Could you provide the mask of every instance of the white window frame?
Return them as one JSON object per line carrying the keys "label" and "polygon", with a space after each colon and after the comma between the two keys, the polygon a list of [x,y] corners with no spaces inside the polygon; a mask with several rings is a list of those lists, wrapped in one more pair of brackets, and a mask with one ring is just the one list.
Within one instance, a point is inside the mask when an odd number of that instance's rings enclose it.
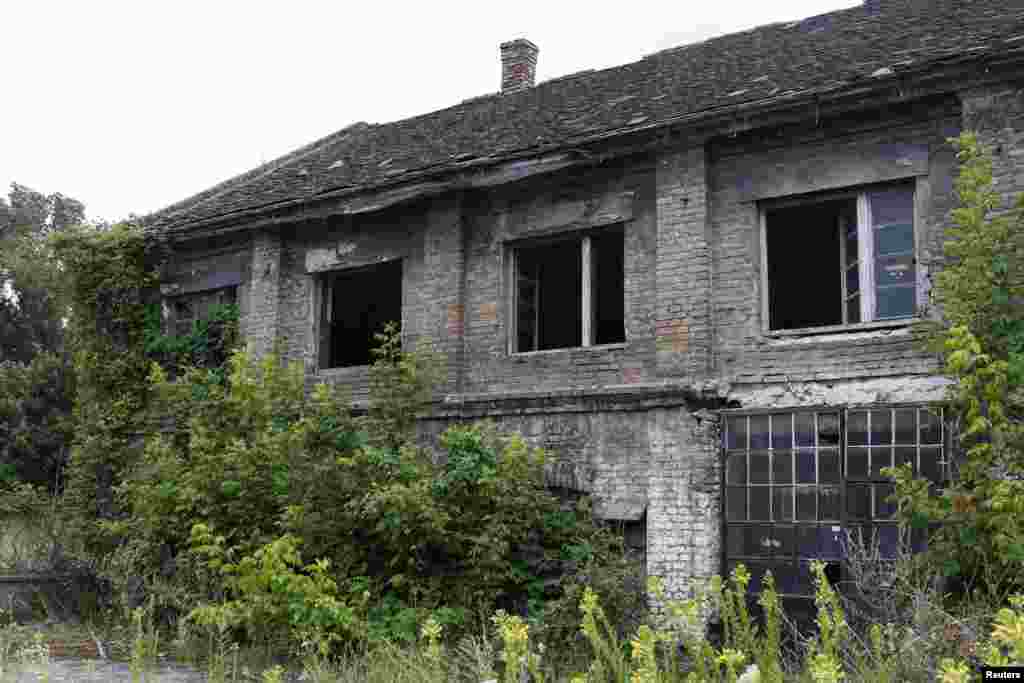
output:
{"label": "white window frame", "polygon": [[[508,244],[506,248],[506,268],[505,273],[509,295],[507,317],[508,322],[507,351],[509,355],[556,353],[579,348],[597,348],[620,347],[625,345],[625,341],[602,344],[594,344],[594,317],[592,285],[598,275],[592,253],[592,243],[593,231],[579,235],[560,235],[551,239],[525,240]],[[519,289],[517,280],[518,266],[517,260],[520,249],[541,245],[548,242],[555,243],[561,241],[572,241],[580,243],[581,255],[581,273],[582,281],[580,302],[582,326],[580,346],[538,350],[517,350],[518,334]],[[622,246],[625,250],[625,239]]]}
{"label": "white window frame", "polygon": [[[903,317],[877,320],[874,247],[874,233],[868,196],[871,191],[889,186],[910,183],[912,190],[914,257],[917,273],[915,281],[915,310],[923,299],[922,285],[923,275],[919,256],[921,243],[919,206],[921,191],[920,184],[909,179],[803,197],[759,202],[758,211],[761,282],[762,333],[769,336],[787,336],[906,326],[919,319],[916,313]],[[857,215],[860,318],[861,322],[822,326],[786,329],[772,329],[770,315],[770,284],[768,276],[767,247],[767,214],[770,210],[805,205],[810,205],[850,198],[856,199]],[[846,246],[845,235],[840,235],[839,275],[841,282],[843,320],[848,320],[845,250]]]}

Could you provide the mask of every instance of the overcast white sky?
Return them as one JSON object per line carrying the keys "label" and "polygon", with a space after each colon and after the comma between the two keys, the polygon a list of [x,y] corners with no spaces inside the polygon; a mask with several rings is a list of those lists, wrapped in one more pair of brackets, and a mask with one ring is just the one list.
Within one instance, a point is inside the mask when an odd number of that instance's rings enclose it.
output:
{"label": "overcast white sky", "polygon": [[715,2],[518,0],[514,1],[349,2],[177,0],[173,2],[88,0],[5,2],[0,10],[0,195],[15,181],[47,193],[59,191],[85,202],[90,218],[112,220],[153,211],[357,121],[386,122],[439,109],[499,89],[499,43],[523,36],[539,45],[538,82],[589,68],[599,69],[638,60],[651,52],[777,21],[793,20],[859,4],[857,0],[719,0]]}

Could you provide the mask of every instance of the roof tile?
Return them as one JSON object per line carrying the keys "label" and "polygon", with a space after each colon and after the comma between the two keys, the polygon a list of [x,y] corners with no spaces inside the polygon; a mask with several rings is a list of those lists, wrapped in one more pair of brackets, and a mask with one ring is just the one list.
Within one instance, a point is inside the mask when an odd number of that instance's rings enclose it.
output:
{"label": "roof tile", "polygon": [[743,102],[890,75],[901,68],[966,52],[982,53],[1024,39],[1024,0],[883,0],[786,24],[778,23],[658,52],[632,63],[598,71],[586,71],[544,82],[519,92],[478,97],[429,114],[380,125],[356,124],[150,216],[151,229],[184,229],[193,223],[294,200],[311,199],[324,192],[347,188],[371,187],[408,173],[448,167],[471,160],[534,151],[541,147],[568,144],[585,137],[667,121],[679,116]]}

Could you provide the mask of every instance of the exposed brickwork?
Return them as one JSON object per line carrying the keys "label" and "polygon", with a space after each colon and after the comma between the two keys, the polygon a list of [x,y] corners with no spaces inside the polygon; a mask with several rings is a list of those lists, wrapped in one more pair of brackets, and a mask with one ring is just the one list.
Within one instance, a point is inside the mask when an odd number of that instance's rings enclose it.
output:
{"label": "exposed brickwork", "polygon": [[664,577],[667,598],[680,598],[688,596],[693,579],[706,579],[720,572],[721,528],[717,415],[706,411],[691,413],[682,410],[656,409],[648,414],[651,456],[648,484],[648,526],[647,553],[649,574]]}
{"label": "exposed brickwork", "polygon": [[[693,407],[684,394],[656,394],[639,387],[635,392],[609,396],[589,395],[564,396],[555,402],[539,398],[476,400],[465,407],[463,415],[485,416],[503,430],[522,434],[530,444],[549,451],[548,484],[592,494],[604,509],[622,508],[628,502],[646,503],[648,519],[647,559],[649,573],[666,577],[670,596],[682,596],[693,577],[709,577],[719,571],[720,529],[718,481],[719,477],[717,415]],[[453,420],[436,416],[424,423],[424,442],[436,444],[436,436]],[[648,401],[646,409],[637,408]]]}
{"label": "exposed brickwork", "polygon": [[706,155],[704,145],[680,151],[668,151],[658,158],[656,179],[657,195],[656,327],[657,371],[659,375],[698,380],[706,376],[710,351],[709,292],[711,273],[710,251],[707,238],[708,204]]}
{"label": "exposed brickwork", "polygon": [[986,87],[967,91],[962,95],[964,128],[978,131],[980,140],[993,151],[993,179],[995,189],[1004,196],[1004,207],[1009,207],[1017,194],[1024,190],[1024,88],[1019,84],[1010,84],[1005,86]]}
{"label": "exposed brickwork", "polygon": [[518,39],[500,44],[502,70],[501,89],[503,93],[510,93],[534,86],[537,59],[539,51],[536,45],[525,39]]}
{"label": "exposed brickwork", "polygon": [[[311,382],[323,380],[346,388],[355,402],[367,401],[367,368],[317,369],[319,286],[324,272],[401,259],[403,266],[403,334],[409,345],[426,339],[446,358],[447,374],[432,414],[422,422],[422,441],[428,443],[451,422],[486,417],[550,450],[549,484],[594,494],[599,503],[625,509],[647,504],[648,573],[666,576],[670,596],[686,596],[693,580],[720,572],[721,534],[718,418],[711,411],[731,402],[751,407],[936,400],[944,390],[935,359],[922,351],[909,328],[862,330],[803,337],[768,335],[763,328],[759,201],[815,191],[841,189],[906,178],[915,180],[919,266],[926,273],[942,265],[942,232],[951,210],[955,159],[946,139],[964,127],[977,127],[996,151],[996,187],[1007,196],[1024,189],[1024,175],[1017,161],[1024,153],[1024,91],[1012,86],[970,90],[962,96],[833,119],[810,119],[788,128],[765,128],[703,143],[695,136],[683,145],[666,141],[655,152],[487,189],[464,190],[328,224],[311,222],[284,233],[254,234],[243,331],[259,352],[277,341],[287,356],[307,362]],[[625,344],[509,354],[509,250],[529,239],[596,231],[615,225],[624,229]]]}
{"label": "exposed brickwork", "polygon": [[[831,381],[861,377],[936,373],[937,364],[906,332],[843,333],[800,339],[786,338],[774,339],[763,334],[760,233],[757,200],[743,196],[747,178],[761,174],[786,172],[794,177],[792,190],[799,189],[799,178],[810,189],[835,189],[860,186],[877,178],[888,179],[890,164],[879,164],[876,157],[864,158],[859,164],[852,161],[829,179],[830,188],[821,187],[818,177],[804,176],[800,170],[817,163],[818,158],[842,155],[854,161],[857,157],[846,150],[924,147],[928,154],[927,175],[917,179],[920,253],[919,267],[929,269],[936,264],[942,228],[952,205],[948,190],[955,159],[945,139],[959,131],[958,113],[947,105],[937,110],[894,111],[876,121],[863,117],[846,121],[822,122],[818,128],[802,127],[779,136],[751,137],[717,143],[711,175],[714,281],[712,289],[715,325],[714,358],[716,376],[729,382],[744,384],[808,381]],[[780,156],[787,161],[781,170],[776,163]]]}
{"label": "exposed brickwork", "polygon": [[[623,382],[622,367],[628,363],[634,370],[634,382],[648,377],[653,364],[653,331],[652,310],[654,235],[653,183],[647,160],[637,159],[627,166],[551,178],[473,197],[464,201],[467,222],[465,355],[464,390],[469,392],[510,391],[615,385]],[[609,220],[604,208],[617,205],[623,194],[630,194],[631,219],[609,225],[622,225],[624,232],[624,273],[626,344],[508,355],[508,312],[511,285],[505,280],[509,247],[517,240],[561,234],[578,234],[592,225],[588,221]]]}
{"label": "exposed brickwork", "polygon": [[251,281],[248,290],[249,297],[248,310],[243,330],[244,336],[253,352],[258,355],[271,350],[277,337],[280,306],[279,296],[280,290],[281,262],[282,245],[280,235],[275,232],[261,232],[253,235]]}

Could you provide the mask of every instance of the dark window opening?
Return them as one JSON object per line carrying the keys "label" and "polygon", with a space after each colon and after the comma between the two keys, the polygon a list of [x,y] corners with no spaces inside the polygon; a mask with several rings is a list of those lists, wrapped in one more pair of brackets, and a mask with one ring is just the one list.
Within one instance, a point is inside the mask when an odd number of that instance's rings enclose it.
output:
{"label": "dark window opening", "polygon": [[912,184],[902,183],[867,190],[845,197],[765,210],[764,229],[769,327],[773,330],[800,329],[904,318],[916,313],[917,285],[914,232],[914,190]]}
{"label": "dark window opening", "polygon": [[518,351],[531,351],[582,346],[581,304],[582,272],[580,241],[568,241],[545,245],[518,249],[516,256],[518,296]]}
{"label": "dark window opening", "polygon": [[622,228],[606,228],[599,232],[581,237],[519,247],[514,250],[515,352],[527,352],[625,342],[624,238]]}
{"label": "dark window opening", "polygon": [[624,239],[622,231],[611,231],[591,238],[592,274],[591,272],[594,309],[594,343],[599,344],[621,343],[625,341],[624,308]]}
{"label": "dark window opening", "polygon": [[383,331],[388,322],[401,323],[402,279],[401,261],[395,260],[371,267],[328,274],[325,278],[321,319],[320,368],[348,367],[370,365],[374,360],[371,352],[378,344],[375,335]]}
{"label": "dark window opening", "polygon": [[914,406],[908,407],[728,416],[723,437],[724,465],[725,560],[727,573],[742,562],[752,573],[751,592],[759,592],[764,571],[771,570],[780,594],[811,599],[814,586],[809,562],[816,559],[826,561],[828,581],[843,587],[846,557],[859,546],[875,548],[882,559],[894,559],[902,548],[923,550],[924,532],[902,535],[896,521],[896,505],[887,499],[895,492],[892,481],[881,472],[885,467],[907,463],[938,486],[949,476],[943,445],[943,424],[941,411]]}
{"label": "dark window opening", "polygon": [[638,519],[632,520],[625,520],[621,522],[621,527],[624,543],[626,549],[641,556],[645,554],[646,550],[646,510],[643,515]]}
{"label": "dark window opening", "polygon": [[766,212],[766,231],[769,292],[769,310],[771,329],[790,329],[843,324],[842,288],[839,276],[840,226],[856,214],[855,200],[847,200],[773,210]]}

